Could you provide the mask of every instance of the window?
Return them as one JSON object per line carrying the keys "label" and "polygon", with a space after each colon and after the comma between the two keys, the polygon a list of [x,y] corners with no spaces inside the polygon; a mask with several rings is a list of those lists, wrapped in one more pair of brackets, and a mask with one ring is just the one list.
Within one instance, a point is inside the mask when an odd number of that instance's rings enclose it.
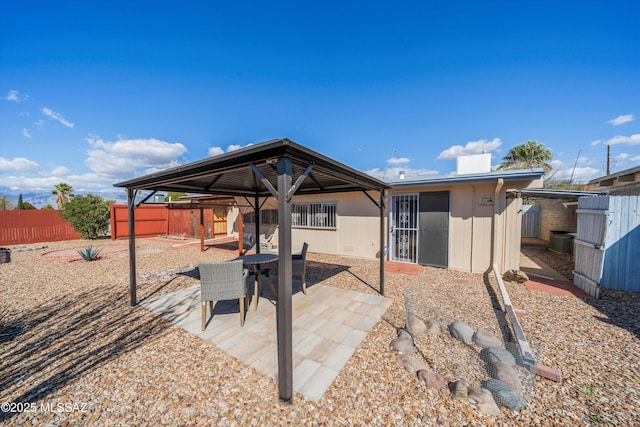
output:
{"label": "window", "polygon": [[[328,203],[316,203],[292,204],[291,208],[292,212],[292,227],[300,227],[330,229],[336,229],[336,202],[330,202]],[[266,209],[260,212],[260,223],[263,225],[278,225],[278,210]],[[255,224],[255,212],[250,212],[243,215],[243,220],[245,224]]]}
{"label": "window", "polygon": [[[261,225],[278,225],[278,211],[270,209],[260,210],[260,221]],[[255,212],[248,212],[243,215],[243,223],[248,224],[255,224]]]}
{"label": "window", "polygon": [[329,229],[336,229],[336,202],[330,202],[327,203],[292,204],[292,227],[322,228]]}

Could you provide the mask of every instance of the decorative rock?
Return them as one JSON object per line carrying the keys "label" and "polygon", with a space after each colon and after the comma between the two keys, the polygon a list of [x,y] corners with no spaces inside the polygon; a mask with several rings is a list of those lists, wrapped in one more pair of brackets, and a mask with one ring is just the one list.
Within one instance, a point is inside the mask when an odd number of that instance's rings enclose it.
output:
{"label": "decorative rock", "polygon": [[520,410],[526,406],[526,400],[521,395],[516,392],[506,383],[502,381],[493,379],[482,382],[482,387],[490,391],[497,403],[513,410]]}
{"label": "decorative rock", "polygon": [[414,374],[421,370],[428,369],[428,366],[422,361],[413,356],[407,355],[401,355],[400,362],[405,369],[412,374]]}
{"label": "decorative rock", "polygon": [[468,397],[468,387],[465,381],[461,379],[453,382],[449,382],[448,386],[451,393],[453,399],[460,400],[466,400]]}
{"label": "decorative rock", "polygon": [[424,321],[415,315],[410,315],[409,319],[407,327],[408,327],[409,331],[413,336],[418,337],[422,336],[426,333],[427,329]]}
{"label": "decorative rock", "polygon": [[480,358],[484,361],[488,363],[494,363],[501,362],[507,364],[505,365],[514,366],[516,363],[514,356],[507,350],[501,347],[489,347],[483,349],[480,353]]}
{"label": "decorative rock", "polygon": [[417,371],[417,375],[420,380],[424,382],[427,388],[439,389],[445,386],[446,382],[444,378],[438,372],[432,371],[428,369],[422,369]]}
{"label": "decorative rock", "polygon": [[448,326],[443,322],[437,319],[429,319],[425,321],[426,327],[427,332],[431,335],[435,336],[439,335],[443,333],[448,333]]}
{"label": "decorative rock", "polygon": [[506,272],[502,275],[503,280],[512,282],[523,283],[528,282],[529,278],[527,274],[519,270],[510,270]]}
{"label": "decorative rock", "polygon": [[414,340],[413,336],[408,330],[403,328],[399,328],[397,332],[398,338],[401,338],[409,340],[412,344],[414,344]]}
{"label": "decorative rock", "polygon": [[393,340],[390,344],[390,348],[399,353],[404,355],[408,355],[412,356],[415,355],[416,351],[415,347],[412,341],[408,339],[404,337],[399,337]]}
{"label": "decorative rock", "polygon": [[495,402],[493,397],[490,391],[484,388],[478,387],[470,387],[468,390],[468,398],[471,404],[482,413],[488,415],[500,416],[501,412],[499,408]]}
{"label": "decorative rock", "polygon": [[500,341],[494,336],[491,332],[484,328],[480,328],[473,334],[473,342],[477,345],[482,348],[495,347],[500,347],[501,345]]}
{"label": "decorative rock", "polygon": [[504,382],[510,386],[515,392],[521,393],[523,388],[522,383],[515,370],[510,366],[504,363],[500,362],[496,362],[488,365],[488,370],[491,377],[499,380]]}
{"label": "decorative rock", "polygon": [[474,333],[474,331],[471,327],[464,323],[460,321],[455,321],[449,325],[449,330],[452,336],[462,342],[466,344],[471,344]]}

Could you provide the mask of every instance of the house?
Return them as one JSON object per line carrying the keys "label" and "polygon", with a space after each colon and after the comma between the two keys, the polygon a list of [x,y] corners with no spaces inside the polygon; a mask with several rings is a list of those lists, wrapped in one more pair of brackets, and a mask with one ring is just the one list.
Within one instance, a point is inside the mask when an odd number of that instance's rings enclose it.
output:
{"label": "house", "polygon": [[624,170],[593,179],[588,183],[591,185],[596,185],[598,190],[605,190],[612,195],[640,195],[640,165],[632,168]]}
{"label": "house", "polygon": [[[451,176],[414,180],[401,179],[388,182],[391,187],[385,199],[384,224],[386,246],[389,260],[481,273],[489,270],[495,260],[501,272],[519,268],[520,252],[522,199],[515,190],[542,187],[543,169],[526,170],[490,171],[490,154],[480,159],[467,156],[459,160],[457,173]],[[292,248],[299,248],[307,241],[312,252],[376,259],[381,256],[375,232],[379,225],[379,210],[364,192],[340,193],[294,196],[292,202]],[[274,200],[261,200],[260,240],[277,246],[277,207]],[[244,231],[250,236],[255,234],[254,209],[240,198],[236,198],[244,214]]]}

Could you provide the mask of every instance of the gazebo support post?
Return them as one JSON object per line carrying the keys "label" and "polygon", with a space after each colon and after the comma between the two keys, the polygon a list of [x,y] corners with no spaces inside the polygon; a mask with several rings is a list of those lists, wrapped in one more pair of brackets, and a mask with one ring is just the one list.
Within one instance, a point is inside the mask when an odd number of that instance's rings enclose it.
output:
{"label": "gazebo support post", "polygon": [[278,176],[277,180],[278,202],[278,252],[279,256],[278,263],[278,282],[277,325],[278,367],[278,374],[279,398],[281,402],[292,403],[293,389],[292,336],[292,263],[291,250],[292,246],[291,231],[291,200],[289,196],[292,179],[292,162],[290,158],[281,155],[278,159]]}
{"label": "gazebo support post", "polygon": [[136,289],[137,287],[136,280],[136,265],[135,242],[135,216],[134,212],[135,208],[135,197],[136,189],[131,188],[127,188],[128,206],[128,225],[129,247],[130,284],[130,305],[134,307],[137,303]]}
{"label": "gazebo support post", "polygon": [[384,289],[385,259],[386,255],[384,251],[385,232],[384,223],[385,196],[385,190],[381,187],[380,192],[379,208],[380,218],[380,227],[379,231],[380,245],[379,254],[380,252],[379,279],[380,292],[384,297]]}

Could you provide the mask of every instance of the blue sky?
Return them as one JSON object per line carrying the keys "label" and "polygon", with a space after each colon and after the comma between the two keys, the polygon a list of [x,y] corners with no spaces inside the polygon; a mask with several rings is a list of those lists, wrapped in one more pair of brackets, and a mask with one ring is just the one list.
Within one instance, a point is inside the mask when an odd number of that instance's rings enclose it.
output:
{"label": "blue sky", "polygon": [[378,178],[395,179],[402,168],[409,178],[431,177],[455,172],[455,155],[491,152],[495,166],[512,146],[535,139],[553,150],[554,177],[582,182],[605,174],[607,145],[611,145],[612,172],[640,165],[640,3],[636,1],[501,1],[301,1],[169,2],[161,1],[55,2],[7,0],[0,3],[0,195],[48,192],[59,182],[70,183],[77,193],[91,192],[112,198],[123,191],[112,187],[113,183],[258,142],[285,137]]}

